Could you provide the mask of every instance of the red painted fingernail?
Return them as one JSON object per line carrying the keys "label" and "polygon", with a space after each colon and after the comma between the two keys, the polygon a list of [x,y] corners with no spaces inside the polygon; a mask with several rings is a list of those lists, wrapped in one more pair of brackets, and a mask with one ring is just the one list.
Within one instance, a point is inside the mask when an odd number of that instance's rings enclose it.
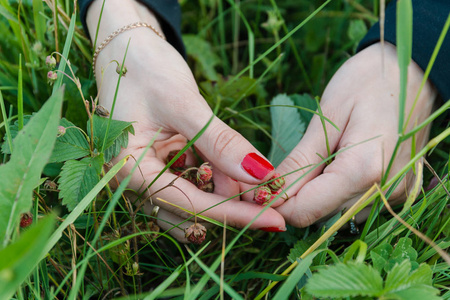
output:
{"label": "red painted fingernail", "polygon": [[284,232],[288,229],[285,227],[266,227],[258,229],[266,232]]}
{"label": "red painted fingernail", "polygon": [[241,165],[246,172],[252,176],[258,179],[262,179],[274,169],[270,162],[255,153],[250,153],[246,155],[241,163]]}
{"label": "red painted fingernail", "polygon": [[239,181],[233,178],[231,178],[234,182],[238,182]]}

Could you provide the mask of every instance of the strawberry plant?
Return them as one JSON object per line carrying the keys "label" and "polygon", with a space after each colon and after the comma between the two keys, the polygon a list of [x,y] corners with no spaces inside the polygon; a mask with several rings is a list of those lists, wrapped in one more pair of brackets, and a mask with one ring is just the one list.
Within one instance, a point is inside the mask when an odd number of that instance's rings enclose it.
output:
{"label": "strawberry plant", "polygon": [[[448,102],[441,105],[423,125],[431,126],[431,140],[416,156],[412,155],[407,167],[373,187],[352,206],[306,228],[287,227],[285,232],[268,232],[248,229],[253,220],[242,229],[205,217],[204,211],[182,210],[188,218],[162,227],[157,212],[152,216],[142,210],[154,195],[144,200],[127,186],[132,175],[141,176],[138,165],[118,181],[117,175],[129,159],[140,163],[142,157],[116,158],[134,133],[134,123],[115,120],[113,112],[98,104],[98,93],[91,65],[93,49],[83,29],[74,3],[67,1],[1,1],[0,6],[0,87],[1,121],[0,209],[0,299],[11,299],[279,299],[450,299],[450,271],[448,253],[450,242],[449,174]],[[318,115],[323,123],[342,131],[322,114],[320,96],[334,73],[356,50],[358,44],[383,8],[378,1],[324,1],[319,4],[304,0],[258,1],[200,1],[179,1],[183,12],[182,29],[188,63],[194,74],[202,95],[221,120],[239,132],[277,167],[303,137],[314,113]],[[203,162],[193,146],[168,153],[162,163],[174,179],[160,189],[174,189],[176,180],[186,180],[206,193],[219,190],[220,171],[207,162]],[[288,200],[287,174],[277,173],[265,183],[249,188],[250,199],[266,210],[279,199]],[[403,25],[399,49],[402,89],[396,100],[404,103],[405,83],[410,54],[410,18],[406,5],[399,17]],[[389,208],[386,201],[410,169],[417,177],[405,203]],[[191,244],[182,244],[170,235],[169,229],[183,228],[183,222],[192,222],[179,234]],[[374,203],[364,222],[357,222],[354,215],[370,203]],[[415,138],[400,127],[397,148]],[[328,157],[320,155],[321,164],[329,164],[339,153],[328,152]],[[117,62],[117,72],[123,77],[125,69]],[[234,201],[241,195],[235,195],[226,201]],[[307,165],[300,170],[307,175]],[[426,155],[426,162],[418,158]]]}

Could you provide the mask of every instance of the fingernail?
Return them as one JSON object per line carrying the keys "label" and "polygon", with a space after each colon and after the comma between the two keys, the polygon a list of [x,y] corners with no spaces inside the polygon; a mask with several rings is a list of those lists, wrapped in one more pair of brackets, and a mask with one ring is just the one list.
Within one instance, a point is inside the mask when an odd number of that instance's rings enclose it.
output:
{"label": "fingernail", "polygon": [[266,232],[284,232],[288,229],[285,227],[266,227],[258,229]]}
{"label": "fingernail", "polygon": [[233,178],[231,178],[234,182],[238,182],[239,181]]}
{"label": "fingernail", "polygon": [[262,179],[274,169],[270,162],[255,153],[250,153],[246,155],[241,163],[241,165],[246,172],[253,177],[258,179]]}

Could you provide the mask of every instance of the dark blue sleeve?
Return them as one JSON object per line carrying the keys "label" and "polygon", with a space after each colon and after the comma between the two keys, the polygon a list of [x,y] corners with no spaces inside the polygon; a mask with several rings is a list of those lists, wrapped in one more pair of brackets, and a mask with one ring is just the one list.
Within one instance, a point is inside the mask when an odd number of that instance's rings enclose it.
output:
{"label": "dark blue sleeve", "polygon": [[[147,6],[157,16],[168,42],[185,58],[185,48],[181,36],[181,10],[177,0],[140,0],[138,1]],[[89,6],[94,0],[79,0],[80,17],[84,30],[89,37],[89,33],[87,29],[86,20],[87,11]],[[96,0],[101,1],[103,0]]]}
{"label": "dark blue sleeve", "polygon": [[[424,70],[426,69],[429,61],[443,28],[450,11],[450,0],[412,0],[413,10],[413,34],[412,57],[415,62]],[[450,100],[450,31],[446,36],[431,71],[429,78],[433,83],[444,100]],[[395,45],[396,43],[396,1],[392,1],[386,8],[385,29],[385,40]],[[368,33],[360,43],[358,47],[358,52],[372,44],[377,43],[380,39],[380,28],[378,22],[370,29]]]}

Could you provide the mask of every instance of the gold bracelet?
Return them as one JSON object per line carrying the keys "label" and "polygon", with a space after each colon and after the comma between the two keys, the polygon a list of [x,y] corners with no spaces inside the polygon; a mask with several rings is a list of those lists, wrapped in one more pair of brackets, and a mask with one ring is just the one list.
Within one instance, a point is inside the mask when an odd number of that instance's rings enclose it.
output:
{"label": "gold bracelet", "polygon": [[144,22],[136,22],[122,27],[111,33],[96,49],[93,55],[92,63],[93,71],[95,72],[96,61],[99,54],[114,38],[124,32],[132,29],[141,27],[145,27],[149,28],[160,37],[165,40],[167,39],[153,26]]}

